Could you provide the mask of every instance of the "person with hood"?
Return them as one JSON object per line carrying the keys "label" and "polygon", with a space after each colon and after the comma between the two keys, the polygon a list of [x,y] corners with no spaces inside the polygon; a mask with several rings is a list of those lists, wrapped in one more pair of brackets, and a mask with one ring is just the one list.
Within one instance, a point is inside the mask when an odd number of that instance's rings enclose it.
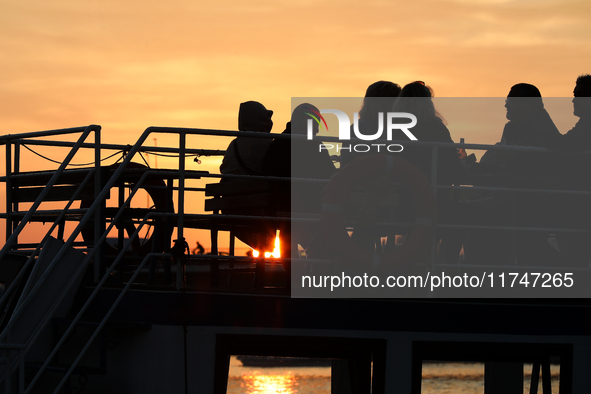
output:
{"label": "person with hood", "polygon": [[[263,159],[272,140],[271,138],[262,138],[239,136],[232,141],[226,150],[220,169],[221,175],[263,175]],[[267,110],[263,104],[255,101],[248,101],[240,104],[238,119],[238,131],[251,132],[270,133],[273,125],[272,119],[273,111]],[[260,231],[254,231],[238,228],[234,232],[238,239],[255,249],[267,251],[273,250],[275,235],[275,230],[272,223],[261,222]],[[257,207],[224,208],[221,213],[231,215],[267,216],[270,212],[263,212]],[[220,182],[232,182],[232,180],[222,178]]]}
{"label": "person with hood", "polygon": [[[229,145],[224,156],[220,169],[220,174],[251,175],[261,175],[263,171],[263,158],[272,140],[271,138],[240,137],[234,139]],[[249,101],[240,104],[238,120],[238,131],[270,133],[273,125],[272,117],[273,111],[267,110],[263,104],[255,101]]]}

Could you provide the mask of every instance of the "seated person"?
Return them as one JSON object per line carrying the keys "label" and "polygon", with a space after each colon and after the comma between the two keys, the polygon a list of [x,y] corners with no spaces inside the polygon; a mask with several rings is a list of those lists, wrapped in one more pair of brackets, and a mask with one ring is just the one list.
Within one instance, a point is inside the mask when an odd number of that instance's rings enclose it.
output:
{"label": "seated person", "polygon": [[[393,112],[406,112],[414,114],[418,118],[418,123],[412,130],[418,141],[441,142],[453,143],[450,133],[441,114],[436,110],[432,99],[433,95],[430,87],[426,86],[423,82],[417,81],[404,86],[394,105]],[[438,184],[447,184],[458,183],[462,178],[465,172],[456,149],[452,148],[439,149],[438,160]],[[406,160],[416,165],[427,177],[431,179],[431,162],[432,148],[409,146],[404,146],[404,150],[399,155]]]}
{"label": "seated person", "polygon": [[[220,174],[253,175],[261,175],[263,158],[272,139],[268,138],[236,137],[229,145],[224,156],[220,169]],[[273,111],[267,110],[263,104],[255,101],[249,101],[240,104],[238,120],[238,131],[244,131],[270,133],[273,125],[272,117]]]}
{"label": "seated person", "polygon": [[[521,83],[515,85],[511,88],[506,100],[506,116],[509,121],[505,125],[501,138],[501,144],[512,146],[521,146],[544,147],[548,139],[560,136],[559,132],[545,108],[538,88],[531,84]],[[503,172],[511,174],[539,176],[546,175],[553,170],[553,166],[549,160],[541,154],[517,152],[488,151],[480,162],[493,166],[501,167],[498,172]]]}
{"label": "seated person", "polygon": [[[359,123],[358,121],[359,130],[364,134],[373,134],[379,129],[379,119],[378,117],[380,112],[384,114],[391,111],[395,99],[400,94],[401,88],[398,84],[387,81],[379,81],[370,85],[366,91],[362,107],[359,112]],[[340,158],[340,168],[342,168],[355,158],[364,155],[346,150],[342,150]],[[353,129],[354,125],[351,125],[351,131],[353,136]]]}
{"label": "seated person", "polygon": [[[321,179],[329,180],[336,171],[335,167],[327,151],[318,149],[318,141],[310,141],[306,139],[289,139],[277,138],[271,143],[263,160],[263,171],[265,175],[281,177],[285,177],[287,181],[277,181],[273,183],[273,205],[276,212],[320,213],[322,198],[322,192],[326,185],[321,183],[299,183],[293,191],[290,178]],[[294,109],[291,119],[282,135],[307,135],[307,120],[312,118],[308,115],[312,110],[319,111],[316,107],[310,104],[301,104]],[[295,223],[290,228],[282,231],[287,234],[283,246],[291,245],[291,229],[296,230],[293,241],[306,248],[316,232],[314,225]],[[314,121],[313,126],[314,135],[318,134],[318,126]],[[298,156],[292,158],[292,152]]]}
{"label": "seated person", "polygon": [[[589,171],[591,167],[591,156],[579,153],[591,150],[591,74],[578,76],[573,93],[573,114],[580,118],[574,127],[565,134],[547,140],[547,148],[573,154],[561,158],[558,165],[560,173],[558,188],[566,190],[574,190],[591,191],[591,177]],[[588,196],[574,195],[565,195],[553,197],[557,225],[562,228],[573,229],[588,229],[591,218],[591,210]],[[587,267],[591,256],[589,245],[589,233],[557,233],[557,239],[561,254],[565,256],[564,265]]]}
{"label": "seated person", "polygon": [[[510,263],[517,259],[518,264],[535,265],[550,265],[557,259],[556,252],[547,241],[549,234],[537,231],[520,231],[514,232],[490,230],[472,230],[470,234],[470,240],[466,255],[478,253],[473,262],[477,263],[488,258],[492,264]],[[501,145],[543,147],[548,139],[560,136],[559,132],[544,106],[540,91],[533,84],[519,83],[511,88],[506,100],[506,116],[508,120],[504,128],[501,140]],[[552,158],[543,153],[513,152],[490,150],[473,169],[475,173],[503,174],[514,179],[504,178],[494,182],[495,186],[544,189],[553,187],[557,174]],[[480,207],[480,212],[475,211],[473,216],[480,221],[475,224],[529,227],[551,227],[546,214],[548,209],[547,196],[529,193],[520,193],[506,194],[493,194],[489,205]]]}
{"label": "seated person", "polygon": [[[263,175],[263,158],[272,140],[271,138],[256,138],[239,136],[229,144],[220,167],[220,174],[245,175]],[[239,131],[270,133],[273,125],[271,118],[274,111],[267,110],[263,104],[255,101],[249,101],[240,104],[238,120],[238,127]],[[260,251],[272,251],[275,237],[274,223],[261,223],[261,231],[257,232],[237,229],[235,233],[236,237],[251,247]],[[272,212],[268,209],[242,207],[238,208],[224,209],[222,213],[232,215],[267,216],[272,216]],[[232,180],[222,178],[221,182],[231,182]]]}
{"label": "seated person", "polygon": [[573,93],[573,114],[580,118],[574,127],[565,134],[547,140],[547,147],[554,149],[569,152],[583,152],[591,149],[591,98],[591,75],[587,74],[578,77],[576,83]]}
{"label": "seated person", "polygon": [[[417,118],[418,122],[416,126],[412,128],[412,132],[419,141],[452,143],[454,142],[441,114],[437,111],[432,100],[433,94],[431,88],[420,81],[416,81],[404,86],[393,107],[393,112],[406,112],[414,114]],[[438,150],[437,173],[437,184],[442,185],[460,184],[465,172],[456,148],[443,148]],[[438,237],[442,240],[439,257],[449,263],[455,263],[459,255],[463,234],[461,230],[448,229],[444,230],[440,229]],[[425,176],[430,179],[432,175],[431,167],[432,148],[407,145],[402,152],[395,154],[418,167]],[[441,190],[437,194],[437,201],[438,219],[440,223],[452,223],[458,218],[458,200],[448,192]]]}
{"label": "seated person", "polygon": [[[263,161],[264,175],[284,177],[328,179],[337,171],[326,149],[318,149],[318,142],[305,139],[276,139],[271,143]],[[295,134],[306,135],[307,131],[307,120],[312,118],[307,114],[313,109],[319,111],[316,107],[310,104],[302,104],[294,109],[291,120],[282,134],[287,135]],[[295,209],[305,212],[320,212],[321,192],[324,186],[304,186],[306,192],[301,194],[301,200],[296,202]],[[291,194],[286,193],[292,188],[285,188],[286,195],[279,202],[287,213],[291,210]],[[318,124],[313,123],[313,130],[315,136],[318,132]],[[292,160],[292,152],[296,153],[297,157]]]}

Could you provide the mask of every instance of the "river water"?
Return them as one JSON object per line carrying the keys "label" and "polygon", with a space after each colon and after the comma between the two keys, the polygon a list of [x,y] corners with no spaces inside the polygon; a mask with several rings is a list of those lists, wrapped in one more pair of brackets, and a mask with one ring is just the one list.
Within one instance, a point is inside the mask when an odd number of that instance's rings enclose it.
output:
{"label": "river water", "polygon": [[[331,394],[331,367],[325,367],[245,367],[236,357],[231,358],[228,386],[227,394]],[[430,394],[484,394],[484,363],[425,363],[423,367],[421,393]],[[559,378],[559,366],[552,366],[552,394],[558,394]],[[526,364],[524,368],[524,393],[529,393],[530,384],[531,366]],[[542,394],[542,385],[540,380],[538,393]]]}

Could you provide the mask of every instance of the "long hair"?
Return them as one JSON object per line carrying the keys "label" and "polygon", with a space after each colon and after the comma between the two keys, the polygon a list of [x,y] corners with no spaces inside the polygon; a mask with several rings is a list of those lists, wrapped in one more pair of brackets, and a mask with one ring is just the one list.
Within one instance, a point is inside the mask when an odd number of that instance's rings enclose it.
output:
{"label": "long hair", "polygon": [[408,84],[403,87],[393,107],[395,112],[410,112],[419,118],[428,119],[432,119],[436,118],[445,124],[445,120],[440,113],[436,110],[432,100],[433,92],[431,88],[420,81],[416,81]]}
{"label": "long hair", "polygon": [[[362,108],[360,109],[359,114],[360,118],[367,118],[381,112],[388,112],[392,107],[395,98],[400,94],[401,88],[398,84],[388,81],[379,81],[372,84],[367,88],[363,102]],[[386,99],[391,97],[391,100]]]}

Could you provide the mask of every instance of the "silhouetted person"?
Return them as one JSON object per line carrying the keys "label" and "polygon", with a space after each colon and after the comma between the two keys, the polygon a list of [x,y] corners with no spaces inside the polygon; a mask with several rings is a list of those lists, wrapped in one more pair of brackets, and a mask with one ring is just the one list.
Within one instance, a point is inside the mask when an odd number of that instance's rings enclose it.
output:
{"label": "silhouetted person", "polygon": [[[507,117],[509,121],[505,126],[502,137],[506,145],[517,146],[543,147],[547,139],[560,137],[560,133],[545,108],[539,91],[535,86],[530,84],[520,83],[512,87],[507,97],[506,103]],[[510,175],[520,177],[516,184],[507,185],[523,188],[533,188],[546,189],[554,186],[558,173],[555,163],[554,157],[547,154],[520,152],[497,152],[503,156],[502,164]],[[530,265],[547,265],[553,263],[556,258],[556,252],[547,241],[549,234],[537,231],[519,231],[514,233],[515,252],[518,263]],[[548,205],[547,196],[539,194],[523,193],[512,194],[512,206],[507,206],[506,212],[514,212],[514,224],[521,227],[548,227],[550,223],[547,219]]]}
{"label": "silhouetted person", "polygon": [[[286,139],[276,138],[271,144],[263,160],[264,174],[271,176],[285,177],[287,181],[277,181],[273,183],[274,195],[274,209],[278,212],[319,213],[321,208],[322,192],[326,185],[322,183],[307,182],[295,183],[287,179],[296,178],[329,180],[336,170],[326,149],[319,150],[319,141],[310,141],[305,138],[296,138]],[[313,119],[309,114],[319,110],[311,104],[301,104],[294,109],[291,119],[282,135],[298,135],[305,136],[307,132],[308,119]],[[292,223],[292,227],[296,230],[294,241],[306,247],[315,234],[316,230],[313,225],[306,224]],[[313,122],[313,134],[315,135],[319,132],[317,123]],[[286,246],[291,244],[289,237],[282,244]],[[282,231],[289,232],[289,228]]]}
{"label": "silhouetted person", "polygon": [[[237,137],[229,144],[220,167],[220,173],[225,174],[250,175],[258,175],[262,174],[262,160],[272,140],[268,138]],[[245,131],[270,133],[273,125],[271,118],[274,111],[267,110],[263,104],[255,101],[249,101],[240,104],[238,120],[238,131]]]}
{"label": "silhouetted person", "polygon": [[[411,129],[412,134],[421,142],[441,142],[450,143],[454,142],[441,114],[436,110],[432,100],[432,90],[422,82],[418,81],[404,86],[394,105],[393,112],[407,112],[416,116],[418,121],[416,126]],[[438,149],[437,174],[438,184],[446,184],[457,183],[463,176],[465,172],[455,148]],[[416,165],[427,177],[431,179],[431,165],[432,149],[408,145],[400,154],[402,158]],[[401,135],[400,139],[407,138]]]}
{"label": "silhouetted person", "polygon": [[[395,99],[400,94],[401,88],[398,84],[388,81],[379,81],[370,85],[366,91],[362,107],[359,112],[359,116],[358,127],[362,134],[375,134],[379,127],[379,114],[382,113],[384,124],[385,126],[385,117],[387,112],[391,112]],[[340,159],[340,168],[342,168],[356,157],[362,156],[365,153],[357,153],[342,149]],[[351,125],[351,135],[354,135],[353,130],[354,125]]]}
{"label": "silhouetted person", "polygon": [[[578,77],[573,93],[573,114],[580,118],[574,127],[565,134],[548,140],[548,147],[564,152],[573,153],[559,160],[561,172],[559,179],[559,189],[591,191],[591,156],[578,154],[579,153],[591,150],[591,75],[586,74]],[[560,227],[589,230],[589,225],[591,218],[591,208],[589,202],[589,196],[581,196],[572,195],[555,198],[557,220]],[[556,234],[561,254],[565,255],[565,264],[576,266],[588,267],[590,252],[591,239],[588,233],[583,234],[565,233]]]}
{"label": "silhouetted person", "polygon": [[[330,179],[336,170],[326,149],[319,150],[319,141],[310,141],[304,138],[281,139],[277,138],[271,144],[263,160],[264,174],[274,176],[299,178]],[[312,119],[308,114],[318,110],[315,106],[308,104],[302,104],[294,109],[291,120],[282,134],[306,136],[307,132],[308,119]],[[306,212],[319,212],[320,208],[322,184],[318,186],[310,184],[302,186],[301,195],[293,208]],[[289,197],[282,199],[281,203],[288,213],[291,209],[291,203]],[[313,135],[318,133],[318,124],[313,121]],[[297,155],[292,158],[292,154]]]}
{"label": "silhouetted person", "polygon": [[[528,231],[517,231],[513,232],[490,230],[473,230],[466,248],[467,254],[476,263],[510,264],[515,256],[519,264],[538,265],[547,265],[556,259],[556,252],[547,241],[548,233]],[[509,121],[505,125],[501,139],[501,145],[516,146],[545,147],[547,139],[560,137],[559,132],[544,106],[541,94],[538,88],[531,84],[519,83],[511,88],[506,100],[506,116]],[[473,169],[475,173],[495,174],[500,175],[491,185],[495,186],[544,189],[553,187],[557,174],[556,164],[548,154],[538,153],[489,150]],[[491,194],[489,204],[475,209],[471,216],[477,219],[477,224],[528,227],[550,227],[547,214],[549,206],[546,195],[527,193],[514,193],[510,195],[504,194]]]}
{"label": "silhouetted person", "polygon": [[[271,138],[243,137],[239,136],[229,144],[220,167],[220,174],[245,175],[263,175],[263,158],[272,140]],[[240,104],[238,119],[238,131],[270,133],[273,125],[271,118],[274,111],[267,110],[263,104],[255,101],[249,101]],[[234,230],[236,237],[251,247],[263,251],[272,250],[275,234],[273,226],[261,223],[261,231],[255,232],[239,229]],[[259,208],[240,207],[225,209],[221,213],[231,215],[268,216],[270,212]],[[230,182],[235,181],[222,178],[221,182]]]}
{"label": "silhouetted person", "polygon": [[192,254],[196,254],[201,255],[205,254],[205,250],[203,246],[197,240],[196,245],[196,246],[191,252]]}
{"label": "silhouetted person", "polygon": [[533,85],[525,83],[520,83],[511,87],[505,105],[507,112],[506,116],[509,121],[506,125],[503,132],[502,139],[505,139],[508,145],[517,145],[538,146],[540,140],[551,137],[555,137],[560,134],[554,123],[545,109],[539,89]]}
{"label": "silhouetted person", "polygon": [[[554,138],[561,135],[544,107],[540,92],[535,85],[521,83],[513,86],[506,99],[506,116],[509,121],[504,127],[500,145],[542,147],[546,146],[548,138]],[[486,173],[520,175],[544,175],[555,170],[552,162],[543,155],[531,153],[490,150],[485,153],[480,162],[473,169],[473,173]]]}
{"label": "silhouetted person", "polygon": [[[409,112],[417,117],[417,125],[411,129],[412,134],[421,142],[436,142],[453,143],[450,133],[444,122],[443,118],[435,108],[432,98],[432,90],[422,82],[418,81],[405,85],[402,89],[393,107],[393,112]],[[441,185],[460,184],[465,172],[455,148],[439,148],[437,164],[437,183]],[[399,156],[415,165],[429,178],[433,177],[431,161],[432,148],[407,145]],[[442,246],[440,250],[440,256],[447,262],[454,263],[457,259],[461,248],[462,232],[457,230],[440,230],[439,233],[442,240]],[[439,190],[437,194],[438,218],[439,223],[450,223],[456,220],[459,208],[457,199],[444,190]]]}

